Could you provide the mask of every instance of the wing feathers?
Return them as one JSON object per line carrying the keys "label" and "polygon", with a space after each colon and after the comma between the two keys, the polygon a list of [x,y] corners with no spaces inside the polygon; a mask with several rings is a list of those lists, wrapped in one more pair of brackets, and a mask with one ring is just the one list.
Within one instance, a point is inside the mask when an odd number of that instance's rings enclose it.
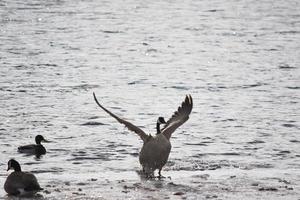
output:
{"label": "wing feathers", "polygon": [[116,119],[119,123],[123,124],[130,130],[138,134],[143,141],[145,142],[147,140],[148,136],[144,131],[139,128],[131,123],[123,119],[119,118],[119,117],[108,110],[99,103],[95,95],[95,93],[93,93],[94,99],[98,106],[101,108],[111,116]]}
{"label": "wing feathers", "polygon": [[174,131],[180,126],[188,120],[193,107],[193,101],[191,95],[186,95],[186,97],[184,101],[182,102],[181,106],[178,107],[177,112],[176,110],[170,119],[169,119],[164,127],[161,132],[163,134],[167,137],[166,138],[170,139],[171,136]]}

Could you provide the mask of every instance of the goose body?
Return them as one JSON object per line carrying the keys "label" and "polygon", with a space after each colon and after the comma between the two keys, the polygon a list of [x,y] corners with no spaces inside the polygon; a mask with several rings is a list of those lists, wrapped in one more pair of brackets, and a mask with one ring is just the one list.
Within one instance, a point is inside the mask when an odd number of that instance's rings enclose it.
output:
{"label": "goose body", "polygon": [[168,159],[171,149],[171,144],[169,140],[162,134],[158,134],[158,135],[154,137],[150,136],[150,139],[146,142],[143,145],[139,155],[139,161],[143,168],[143,171],[147,174],[152,175],[152,174],[157,168],[159,171],[159,175],[161,175],[160,173],[162,169],[163,166],[167,163]]}
{"label": "goose body", "polygon": [[32,195],[41,190],[42,190],[36,178],[32,173],[26,172],[21,171],[21,168],[19,164],[16,160],[12,159],[8,162],[8,170],[12,168],[16,170],[10,174],[7,178],[4,185],[4,190],[10,195],[23,195],[27,196],[28,195]]}
{"label": "goose body", "polygon": [[31,145],[27,145],[18,147],[18,151],[21,153],[31,154],[40,155],[46,154],[46,150],[44,146],[40,144],[33,144]]}
{"label": "goose body", "polygon": [[[128,129],[136,133],[143,141],[143,145],[139,155],[139,161],[142,166],[144,172],[148,175],[153,176],[155,170],[158,169],[159,171],[159,177],[161,177],[161,171],[164,165],[167,163],[171,148],[170,138],[173,132],[180,126],[187,121],[192,110],[193,104],[191,95],[187,95],[181,106],[178,109],[166,123],[163,118],[159,116],[157,123],[157,134],[154,136],[147,134],[142,130],[138,127],[127,121],[119,117],[108,110],[99,103],[94,93],[93,92],[94,99],[99,107],[101,108],[120,123],[125,125]],[[160,129],[160,124],[165,123],[164,129]]]}
{"label": "goose body", "polygon": [[36,144],[25,145],[23,146],[18,147],[18,152],[23,153],[30,154],[41,155],[46,154],[46,150],[44,146],[40,143],[43,142],[47,142],[49,141],[45,140],[43,136],[39,135],[38,134],[35,138]]}

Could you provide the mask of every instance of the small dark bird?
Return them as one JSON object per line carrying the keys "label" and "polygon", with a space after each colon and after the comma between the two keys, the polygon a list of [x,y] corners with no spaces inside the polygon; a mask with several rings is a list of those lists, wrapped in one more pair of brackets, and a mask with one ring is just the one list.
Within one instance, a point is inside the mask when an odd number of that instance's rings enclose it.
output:
{"label": "small dark bird", "polygon": [[[160,117],[157,122],[157,134],[154,136],[146,134],[143,130],[129,122],[119,117],[108,110],[99,103],[94,93],[93,92],[94,99],[99,107],[101,108],[120,123],[125,125],[128,129],[136,133],[143,141],[143,146],[140,152],[139,157],[140,164],[142,165],[143,171],[148,177],[153,177],[155,169],[159,169],[159,177],[161,177],[161,171],[163,167],[166,163],[168,159],[171,149],[170,137],[175,130],[184,123],[188,120],[193,107],[193,103],[191,95],[187,95],[181,106],[178,109],[166,123],[164,119]],[[166,124],[161,131],[160,127],[161,122]]]}
{"label": "small dark bird", "polygon": [[45,140],[43,136],[41,135],[37,135],[35,138],[35,140],[36,144],[32,144],[18,147],[18,152],[22,153],[38,155],[42,155],[46,154],[46,151],[45,147],[40,143],[43,142],[50,142],[46,140]]}
{"label": "small dark bird", "polygon": [[10,195],[18,195],[27,196],[32,195],[41,190],[44,190],[40,186],[36,178],[32,173],[26,172],[21,171],[21,169],[20,165],[16,160],[12,159],[8,161],[8,167],[7,171],[11,169],[15,170],[13,171],[7,178],[4,185],[4,190]]}

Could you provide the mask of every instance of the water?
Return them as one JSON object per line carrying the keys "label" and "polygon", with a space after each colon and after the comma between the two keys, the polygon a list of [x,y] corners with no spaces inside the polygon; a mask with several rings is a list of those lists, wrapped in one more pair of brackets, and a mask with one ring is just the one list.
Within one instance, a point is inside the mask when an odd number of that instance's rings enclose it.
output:
{"label": "water", "polygon": [[[206,1],[99,1],[37,0],[33,1],[0,1],[0,140],[0,183],[3,184],[9,172],[5,172],[8,159],[15,158],[20,162],[23,170],[34,172],[45,190],[37,195],[37,199],[295,199],[300,197],[300,147],[299,124],[300,54],[300,6],[297,0],[281,1]],[[163,170],[164,180],[143,180],[139,175],[138,153],[142,143],[137,136],[129,131],[97,107],[91,93],[95,91],[101,103],[117,114],[129,120],[150,133],[155,133],[155,123],[158,116],[170,117],[180,104],[186,94],[191,94],[194,100],[194,108],[189,120],[172,135],[171,142],[173,146],[168,163]],[[41,134],[53,143],[44,144],[49,153],[39,159],[17,153],[17,146],[32,143],[36,134]],[[10,199],[1,188],[0,198]]]}

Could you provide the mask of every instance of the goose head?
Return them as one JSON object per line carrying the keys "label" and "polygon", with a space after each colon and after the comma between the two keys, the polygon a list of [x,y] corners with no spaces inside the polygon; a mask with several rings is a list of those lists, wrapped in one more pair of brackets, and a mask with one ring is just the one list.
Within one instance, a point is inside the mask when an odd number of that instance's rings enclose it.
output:
{"label": "goose head", "polygon": [[160,134],[161,133],[160,126],[162,124],[166,124],[166,122],[164,118],[162,117],[158,117],[157,122],[156,128],[157,130],[157,134]]}
{"label": "goose head", "polygon": [[166,122],[164,118],[162,117],[158,117],[157,123],[162,124],[166,124]]}
{"label": "goose head", "polygon": [[8,166],[7,171],[10,171],[8,170],[13,169],[15,171],[19,171],[20,173],[21,169],[20,164],[15,160],[14,159],[10,159],[8,162]]}
{"label": "goose head", "polygon": [[44,138],[42,135],[37,135],[35,138],[36,145],[37,143],[38,145],[42,143],[40,142],[50,142],[45,139]]}

